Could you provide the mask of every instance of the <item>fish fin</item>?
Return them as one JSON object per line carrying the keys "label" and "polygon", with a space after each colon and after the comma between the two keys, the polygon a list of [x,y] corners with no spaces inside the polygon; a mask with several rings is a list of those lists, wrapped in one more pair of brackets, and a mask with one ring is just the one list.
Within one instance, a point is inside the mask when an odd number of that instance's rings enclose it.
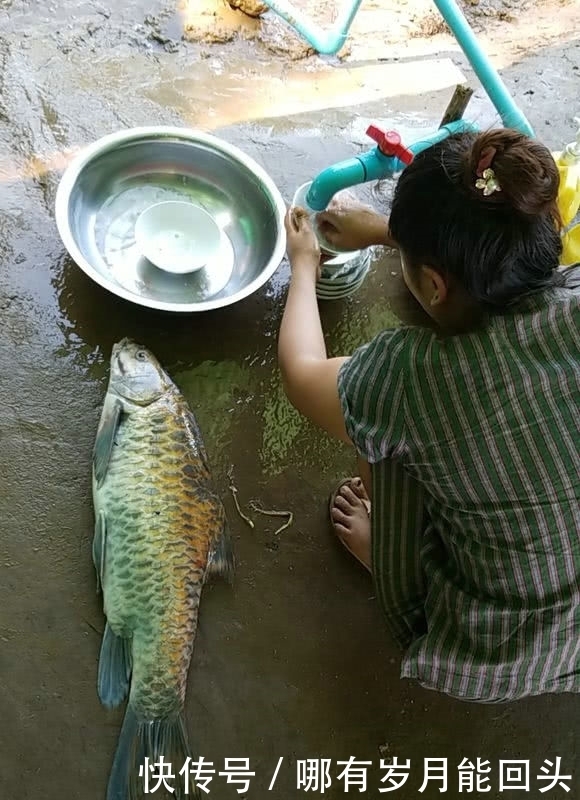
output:
{"label": "fish fin", "polygon": [[224,521],[223,528],[214,541],[211,547],[208,562],[208,576],[223,576],[229,584],[233,582],[235,563],[230,533],[226,521]]}
{"label": "fish fin", "polygon": [[113,400],[106,398],[101,417],[96,437],[93,453],[93,466],[94,476],[98,486],[100,487],[106,475],[109,464],[116,433],[118,429],[120,421],[122,409],[122,403],[117,399]]}
{"label": "fish fin", "polygon": [[105,629],[100,652],[98,671],[98,695],[101,702],[106,708],[116,708],[121,704],[127,695],[130,683],[132,668],[131,640],[116,635],[107,622]]}
{"label": "fish fin", "polygon": [[106,546],[106,516],[104,512],[100,511],[97,516],[92,547],[92,552],[93,562],[96,570],[97,582],[97,594],[103,589],[104,585],[105,552]]}
{"label": "fish fin", "polygon": [[202,463],[203,462],[205,469],[209,471],[209,461],[207,452],[205,447],[205,443],[197,420],[191,408],[186,404],[183,417],[185,424],[189,429],[190,434],[198,447]]}
{"label": "fish fin", "polygon": [[[137,800],[143,796],[145,787],[143,774],[146,763],[158,773],[160,769],[158,765],[162,756],[173,777],[167,779],[167,785],[175,789],[171,796],[177,800],[183,800],[187,797],[201,798],[201,791],[189,780],[190,785],[184,784],[184,775],[179,774],[191,755],[183,712],[171,719],[153,720],[140,720],[129,701],[108,783],[107,800]],[[154,787],[158,780],[150,775],[150,789]]]}

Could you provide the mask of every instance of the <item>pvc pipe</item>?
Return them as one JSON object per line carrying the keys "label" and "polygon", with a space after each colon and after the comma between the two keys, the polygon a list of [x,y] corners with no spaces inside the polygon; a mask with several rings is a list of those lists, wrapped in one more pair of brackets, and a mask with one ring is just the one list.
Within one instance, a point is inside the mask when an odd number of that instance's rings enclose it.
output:
{"label": "pvc pipe", "polygon": [[267,6],[283,19],[319,53],[326,55],[333,55],[340,51],[347,38],[349,30],[363,0],[351,0],[345,4],[340,12],[334,25],[330,30],[325,30],[307,17],[303,12],[296,8],[287,0],[264,0]]}
{"label": "pvc pipe", "polygon": [[[370,181],[392,177],[404,169],[406,165],[396,157],[385,155],[376,147],[359,155],[330,166],[317,175],[310,186],[306,198],[306,205],[313,211],[319,212],[325,209],[334,195],[341,190]],[[408,145],[408,149],[415,155],[456,133],[476,130],[473,125],[463,120],[458,120],[440,128],[435,132],[412,144]]]}
{"label": "pvc pipe", "polygon": [[465,17],[454,0],[433,0],[448,25],[501,118],[503,123],[506,127],[513,128],[531,137],[535,136],[533,129],[522,111],[518,108],[498,73],[479,44]]}

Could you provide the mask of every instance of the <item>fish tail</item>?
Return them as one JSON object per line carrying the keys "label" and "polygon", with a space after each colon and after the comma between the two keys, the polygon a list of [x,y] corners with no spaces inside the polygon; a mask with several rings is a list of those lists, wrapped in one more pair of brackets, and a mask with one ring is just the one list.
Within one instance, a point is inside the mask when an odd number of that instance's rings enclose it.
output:
{"label": "fish tail", "polygon": [[[172,797],[176,800],[185,800],[186,796],[199,799],[202,795],[190,780],[189,787],[185,782],[185,776],[179,774],[187,760],[191,756],[183,710],[179,715],[169,719],[143,720],[139,718],[129,701],[126,712],[108,783],[107,800],[140,800],[144,794],[146,765],[149,765],[149,785],[150,791],[155,785],[164,767],[168,785],[175,789]],[[163,756],[163,767],[159,765]]]}

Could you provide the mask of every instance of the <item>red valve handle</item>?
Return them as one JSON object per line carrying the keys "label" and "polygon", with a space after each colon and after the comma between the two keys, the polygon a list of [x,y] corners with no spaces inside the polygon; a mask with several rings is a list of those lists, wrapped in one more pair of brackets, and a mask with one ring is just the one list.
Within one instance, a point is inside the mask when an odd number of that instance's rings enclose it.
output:
{"label": "red valve handle", "polygon": [[403,145],[400,135],[395,131],[384,131],[375,125],[371,125],[366,131],[367,135],[377,143],[379,149],[384,155],[397,157],[406,165],[410,164],[413,160],[414,156],[412,152]]}

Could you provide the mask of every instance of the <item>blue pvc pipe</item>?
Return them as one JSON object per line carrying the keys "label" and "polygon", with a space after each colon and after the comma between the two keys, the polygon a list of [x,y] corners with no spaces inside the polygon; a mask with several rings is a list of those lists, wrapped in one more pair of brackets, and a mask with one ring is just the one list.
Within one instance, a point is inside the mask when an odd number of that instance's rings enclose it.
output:
{"label": "blue pvc pipe", "polygon": [[522,111],[518,108],[498,73],[479,44],[465,17],[454,0],[433,0],[448,25],[501,118],[503,123],[506,127],[513,128],[531,137],[535,135],[531,126]]}
{"label": "blue pvc pipe", "polygon": [[[310,209],[318,212],[324,210],[338,191],[373,180],[378,180],[394,176],[405,168],[405,164],[396,157],[385,155],[376,147],[357,156],[330,166],[317,175],[313,181],[306,196],[306,202]],[[456,133],[476,130],[474,126],[463,120],[458,120],[442,127],[426,137],[408,146],[409,150],[415,155],[433,145]]]}
{"label": "blue pvc pipe", "polygon": [[333,27],[329,30],[325,30],[310,19],[301,11],[297,9],[287,0],[264,0],[267,5],[293,28],[319,53],[326,55],[333,55],[340,51],[346,41],[349,30],[363,0],[346,0],[342,9],[339,14]]}

